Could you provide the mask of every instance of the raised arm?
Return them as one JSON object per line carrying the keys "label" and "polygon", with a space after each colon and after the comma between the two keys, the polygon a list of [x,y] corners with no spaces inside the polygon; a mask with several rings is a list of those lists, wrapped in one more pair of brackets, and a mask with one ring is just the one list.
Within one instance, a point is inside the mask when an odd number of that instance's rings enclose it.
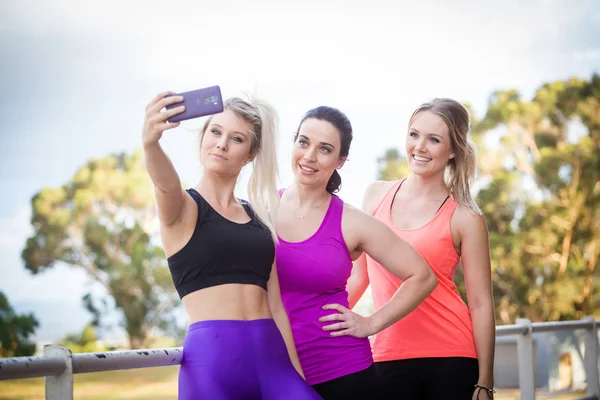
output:
{"label": "raised arm", "polygon": [[404,317],[419,305],[433,290],[437,284],[437,279],[429,266],[413,248],[405,241],[400,238],[388,227],[380,221],[361,211],[348,207],[347,213],[348,232],[356,232],[357,246],[403,282],[392,298],[382,307],[366,319],[338,304],[324,306],[325,309],[335,309],[341,313],[320,318],[322,322],[338,320],[342,322],[325,326],[324,329],[332,331],[331,336],[351,335],[358,337],[366,337],[374,334],[388,327]]}
{"label": "raised arm", "polygon": [[168,227],[179,221],[185,202],[184,192],[178,175],[172,163],[160,145],[159,141],[164,131],[178,126],[179,122],[169,123],[167,119],[184,111],[184,107],[180,106],[170,110],[160,111],[168,105],[183,101],[183,97],[177,96],[165,97],[174,93],[164,92],[157,95],[146,107],[146,115],[143,129],[142,140],[145,163],[148,172],[154,185],[159,217],[161,224]]}

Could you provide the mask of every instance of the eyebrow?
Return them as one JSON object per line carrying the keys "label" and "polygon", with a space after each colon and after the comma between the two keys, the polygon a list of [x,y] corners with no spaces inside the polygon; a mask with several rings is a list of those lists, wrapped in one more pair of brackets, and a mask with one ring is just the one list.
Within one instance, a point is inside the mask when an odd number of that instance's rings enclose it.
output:
{"label": "eyebrow", "polygon": [[[329,146],[334,149],[335,149],[335,145],[334,147],[332,144],[325,142],[320,142],[321,145],[324,145]],[[302,138],[308,140],[306,141],[310,141],[310,139],[304,135],[299,135],[299,138]]]}
{"label": "eyebrow", "polygon": [[[443,139],[443,136],[440,135],[435,133],[426,133],[431,136],[435,136],[441,139]],[[418,133],[421,133],[418,129],[414,128],[411,127],[410,129]]]}
{"label": "eyebrow", "polygon": [[[233,133],[241,135],[245,137],[249,136],[246,133],[238,131],[233,131]],[[217,127],[221,129],[223,129],[224,128],[220,125],[216,123],[210,123],[209,126],[212,126]]]}

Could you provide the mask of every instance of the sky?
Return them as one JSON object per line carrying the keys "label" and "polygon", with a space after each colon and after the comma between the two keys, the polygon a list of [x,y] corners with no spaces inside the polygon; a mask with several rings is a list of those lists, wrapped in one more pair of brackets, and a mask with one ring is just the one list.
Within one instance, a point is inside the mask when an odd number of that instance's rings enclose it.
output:
{"label": "sky", "polygon": [[[87,160],[140,147],[144,107],[157,93],[167,89],[179,92],[220,84],[224,98],[250,91],[276,106],[280,115],[279,162],[282,187],[291,183],[291,138],[304,112],[321,104],[337,107],[349,116],[355,132],[349,159],[341,172],[343,184],[340,197],[358,207],[365,187],[377,177],[377,159],[390,146],[401,149],[409,116],[418,105],[434,97],[449,97],[472,104],[479,117],[484,113],[489,96],[494,90],[515,88],[528,99],[542,83],[571,77],[590,78],[593,72],[600,73],[600,0],[419,1],[411,2],[373,0],[366,2],[311,0],[294,3],[270,1],[110,1],[22,0],[0,2],[0,114],[7,117],[0,131],[0,288],[18,311],[33,311],[42,324],[35,337],[41,341],[61,339],[66,333],[79,331],[89,318],[79,301],[90,285],[82,271],[64,266],[33,276],[24,269],[20,254],[30,233],[30,198],[42,188],[64,185]],[[165,134],[162,143],[186,185],[194,185],[200,175],[196,139],[201,120],[192,120]],[[244,198],[243,182],[237,188]]]}

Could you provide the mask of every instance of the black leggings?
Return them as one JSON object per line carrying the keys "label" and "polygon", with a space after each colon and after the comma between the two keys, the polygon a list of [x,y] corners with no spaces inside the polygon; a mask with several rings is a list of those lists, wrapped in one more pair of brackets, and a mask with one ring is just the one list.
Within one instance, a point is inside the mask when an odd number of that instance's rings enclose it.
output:
{"label": "black leggings", "polygon": [[365,400],[376,399],[375,392],[378,386],[376,380],[377,379],[374,364],[364,370],[327,381],[312,386],[324,400]]}
{"label": "black leggings", "polygon": [[471,400],[475,389],[474,385],[478,382],[478,364],[477,359],[461,357],[450,357],[446,358],[422,358],[382,362],[374,363],[380,384],[380,398],[386,400],[398,399],[407,400]]}

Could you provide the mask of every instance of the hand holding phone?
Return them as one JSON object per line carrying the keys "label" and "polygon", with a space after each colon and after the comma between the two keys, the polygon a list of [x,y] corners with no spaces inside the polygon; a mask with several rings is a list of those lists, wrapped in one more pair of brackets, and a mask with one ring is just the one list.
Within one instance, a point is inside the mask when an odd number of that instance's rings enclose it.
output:
{"label": "hand holding phone", "polygon": [[183,105],[185,109],[183,112],[170,117],[167,121],[171,123],[219,113],[223,111],[223,101],[219,85],[172,95],[183,97],[183,101],[166,106],[167,110]]}
{"label": "hand holding phone", "polygon": [[[183,112],[185,108],[181,105],[184,97],[178,96],[169,91],[160,93],[154,97],[150,103],[146,106],[145,115],[142,138],[144,146],[159,142],[164,130],[172,129],[178,126],[180,122],[174,122],[170,123],[166,121],[172,117]],[[176,103],[180,105],[173,107],[170,106]],[[161,111],[166,108],[169,110]]]}

